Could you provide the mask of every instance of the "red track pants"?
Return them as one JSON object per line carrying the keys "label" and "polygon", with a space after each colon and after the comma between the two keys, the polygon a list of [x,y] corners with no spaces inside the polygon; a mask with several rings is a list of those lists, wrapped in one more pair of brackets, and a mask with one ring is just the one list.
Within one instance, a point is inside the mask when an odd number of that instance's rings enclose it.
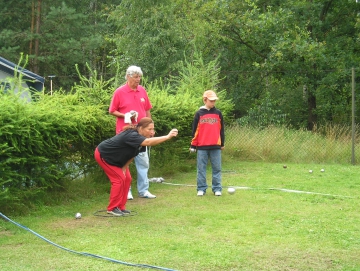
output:
{"label": "red track pants", "polygon": [[110,194],[109,204],[107,208],[110,211],[117,207],[121,210],[126,209],[127,196],[131,183],[132,178],[128,167],[125,174],[120,167],[115,166],[107,164],[105,160],[101,158],[100,153],[96,147],[94,155],[95,159],[108,177],[111,183],[111,187]]}

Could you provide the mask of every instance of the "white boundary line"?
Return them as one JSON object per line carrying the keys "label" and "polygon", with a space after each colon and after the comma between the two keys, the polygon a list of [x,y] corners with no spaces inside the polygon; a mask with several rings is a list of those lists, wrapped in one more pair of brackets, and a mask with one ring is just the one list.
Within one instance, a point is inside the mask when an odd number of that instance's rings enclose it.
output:
{"label": "white boundary line", "polygon": [[[328,196],[336,197],[349,198],[355,198],[350,196],[336,195],[323,193],[306,191],[297,190],[281,188],[254,188],[242,186],[223,186],[226,187],[230,187],[234,188],[238,190],[273,190],[291,193],[313,194],[317,195]],[[196,185],[188,184],[177,184],[166,182],[161,182],[164,184],[176,186],[181,186],[196,187]]]}

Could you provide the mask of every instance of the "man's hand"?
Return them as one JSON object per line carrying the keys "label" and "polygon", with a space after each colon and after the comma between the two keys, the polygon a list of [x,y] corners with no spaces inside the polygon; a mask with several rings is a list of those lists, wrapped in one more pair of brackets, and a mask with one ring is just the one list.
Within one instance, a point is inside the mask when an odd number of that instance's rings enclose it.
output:
{"label": "man's hand", "polygon": [[132,119],[136,120],[134,121],[137,122],[138,114],[138,112],[134,110],[132,110],[129,112],[124,114],[124,122],[126,123],[130,123],[128,124],[132,123]]}
{"label": "man's hand", "polygon": [[134,110],[132,110],[129,112],[131,116],[131,120],[132,119],[136,120],[134,121],[137,122],[138,114],[138,112]]}

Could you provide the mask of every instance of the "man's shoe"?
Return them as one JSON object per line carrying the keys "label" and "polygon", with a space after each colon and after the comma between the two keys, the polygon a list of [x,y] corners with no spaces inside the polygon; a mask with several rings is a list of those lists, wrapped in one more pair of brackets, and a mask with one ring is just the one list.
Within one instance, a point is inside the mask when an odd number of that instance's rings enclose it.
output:
{"label": "man's shoe", "polygon": [[222,194],[222,192],[220,191],[216,191],[215,194],[215,196],[221,196]]}
{"label": "man's shoe", "polygon": [[125,214],[129,214],[132,212],[129,210],[124,209],[120,211]]}
{"label": "man's shoe", "polygon": [[197,192],[197,196],[203,196],[205,194],[204,191],[200,190]]}
{"label": "man's shoe", "polygon": [[110,211],[108,209],[107,213],[110,214],[114,215],[115,216],[122,216],[125,214],[117,207],[115,208],[114,209]]}
{"label": "man's shoe", "polygon": [[133,200],[133,196],[131,190],[129,190],[127,197],[128,200]]}
{"label": "man's shoe", "polygon": [[157,197],[156,196],[152,194],[148,191],[146,191],[143,195],[139,195],[139,197],[144,198],[152,199]]}

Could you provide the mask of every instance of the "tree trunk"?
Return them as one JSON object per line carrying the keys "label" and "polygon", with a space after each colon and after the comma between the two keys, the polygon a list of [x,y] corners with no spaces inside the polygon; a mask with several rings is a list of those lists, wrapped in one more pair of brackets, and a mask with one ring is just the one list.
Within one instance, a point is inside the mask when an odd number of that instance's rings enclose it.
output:
{"label": "tree trunk", "polygon": [[316,108],[316,98],[313,94],[309,92],[308,95],[308,120],[307,129],[310,131],[312,131],[315,123],[317,122],[317,115],[313,112]]}
{"label": "tree trunk", "polygon": [[39,0],[37,1],[37,5],[36,24],[36,34],[37,36],[35,40],[35,54],[33,71],[38,74],[39,72],[38,58],[39,52],[39,38],[38,38],[40,34],[40,27],[41,19],[40,21],[41,15],[41,0]]}
{"label": "tree trunk", "polygon": [[[35,16],[35,4],[33,0],[32,2],[32,6],[31,23],[31,36],[33,37],[34,32]],[[31,38],[29,46],[29,55],[32,55],[33,45],[33,38]],[[30,64],[32,68],[33,66],[33,60],[30,60]]]}

